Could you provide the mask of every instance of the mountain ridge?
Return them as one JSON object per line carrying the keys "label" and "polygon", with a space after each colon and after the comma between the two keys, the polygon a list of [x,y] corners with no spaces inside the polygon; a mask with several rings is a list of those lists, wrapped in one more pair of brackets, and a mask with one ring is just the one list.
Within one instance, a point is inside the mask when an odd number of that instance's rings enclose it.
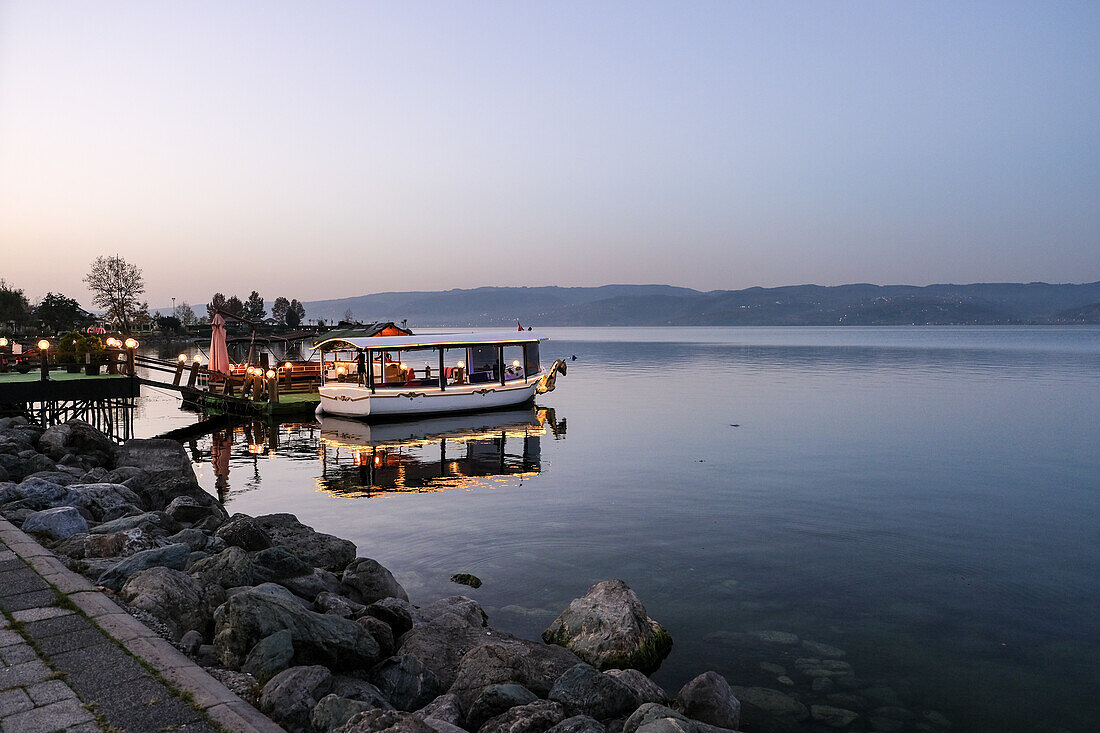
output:
{"label": "mountain ridge", "polygon": [[309,319],[340,320],[348,310],[359,321],[407,321],[413,328],[426,326],[477,327],[512,325],[518,320],[525,325],[554,326],[915,325],[941,325],[1100,324],[1100,282],[1078,284],[1033,282],[912,285],[878,285],[867,283],[825,286],[811,284],[705,291],[660,284],[637,285],[502,287],[491,286],[440,291],[393,291],[303,303]]}

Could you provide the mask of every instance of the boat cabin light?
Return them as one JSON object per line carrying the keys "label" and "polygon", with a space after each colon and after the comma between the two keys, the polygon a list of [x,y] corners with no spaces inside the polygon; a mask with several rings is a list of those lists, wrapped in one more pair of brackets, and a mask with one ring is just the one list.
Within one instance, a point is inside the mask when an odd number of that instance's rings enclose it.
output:
{"label": "boat cabin light", "polygon": [[265,375],[268,379],[273,379],[275,376],[275,371],[271,369],[268,369]]}
{"label": "boat cabin light", "polygon": [[200,363],[202,359],[201,355],[197,354],[193,357],[193,361],[196,363]]}
{"label": "boat cabin light", "polygon": [[178,356],[178,360],[181,364],[187,361],[187,355],[184,353],[180,353]]}

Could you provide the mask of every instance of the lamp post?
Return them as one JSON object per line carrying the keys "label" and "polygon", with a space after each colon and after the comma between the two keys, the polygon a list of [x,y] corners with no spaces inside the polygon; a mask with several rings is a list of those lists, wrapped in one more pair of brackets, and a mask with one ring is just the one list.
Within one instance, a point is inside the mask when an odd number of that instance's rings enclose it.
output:
{"label": "lamp post", "polygon": [[131,337],[130,337],[125,340],[124,344],[127,354],[127,369],[130,377],[136,376],[135,351],[139,344],[137,340]]}
{"label": "lamp post", "polygon": [[37,343],[41,358],[41,381],[49,381],[48,351],[51,345],[49,341],[44,338]]}

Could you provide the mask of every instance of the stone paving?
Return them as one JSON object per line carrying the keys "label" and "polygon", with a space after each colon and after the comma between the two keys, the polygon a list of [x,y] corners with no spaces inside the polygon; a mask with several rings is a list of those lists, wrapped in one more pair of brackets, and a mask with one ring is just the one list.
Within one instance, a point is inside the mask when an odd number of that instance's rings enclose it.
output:
{"label": "stone paving", "polygon": [[0,518],[0,641],[0,733],[48,733],[54,731],[173,731],[203,733],[221,730],[249,732],[283,730],[122,609],[10,523]]}

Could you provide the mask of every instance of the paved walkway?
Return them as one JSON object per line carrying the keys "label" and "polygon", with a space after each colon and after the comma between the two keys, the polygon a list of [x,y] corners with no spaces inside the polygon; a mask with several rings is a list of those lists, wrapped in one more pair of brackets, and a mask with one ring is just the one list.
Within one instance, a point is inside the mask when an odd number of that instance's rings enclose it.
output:
{"label": "paved walkway", "polygon": [[8,522],[0,518],[0,640],[0,733],[45,733],[55,731],[179,731],[189,733],[212,733],[219,729],[246,733],[273,732],[282,730],[92,586],[86,579],[68,570],[55,556]]}

